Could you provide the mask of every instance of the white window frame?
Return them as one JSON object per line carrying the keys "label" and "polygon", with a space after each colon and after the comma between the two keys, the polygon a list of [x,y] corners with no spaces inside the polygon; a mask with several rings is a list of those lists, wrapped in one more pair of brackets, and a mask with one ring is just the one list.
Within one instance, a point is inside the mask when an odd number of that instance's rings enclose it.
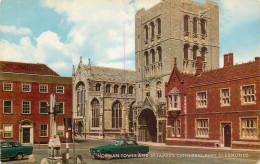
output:
{"label": "white window frame", "polygon": [[[171,125],[172,137],[181,137],[181,119],[171,119]],[[178,127],[178,123],[179,121],[179,125]]]}
{"label": "white window frame", "polygon": [[[46,85],[42,84],[44,85],[39,85],[39,93],[48,93],[48,85]],[[46,87],[47,92],[46,90],[46,92],[41,91],[41,87]]]}
{"label": "white window frame", "polygon": [[[196,108],[207,108],[208,100],[207,101],[208,97],[207,91],[198,91],[200,92],[196,92]],[[205,93],[206,97],[205,99],[201,99],[200,94],[203,94],[201,93]],[[205,105],[201,105],[200,102],[201,101],[206,101]]]}
{"label": "white window frame", "polygon": [[[59,94],[64,94],[64,86],[56,86],[56,93]],[[59,89],[59,87],[60,87],[60,88]],[[62,88],[62,89],[61,90],[61,88]]]}
{"label": "white window frame", "polygon": [[[3,124],[3,138],[13,138],[13,124]],[[5,132],[6,134],[5,130],[5,126],[11,126],[12,127],[12,131],[10,132],[11,136],[9,137],[5,137]]]}
{"label": "white window frame", "polygon": [[[251,140],[258,140],[259,138],[259,129],[258,122],[258,118],[257,116],[254,116],[250,117],[242,117],[238,118],[240,119],[240,139]],[[242,128],[243,124],[242,120],[244,119],[246,120],[251,119],[256,119],[256,127],[243,127]],[[243,136],[243,128],[247,131],[250,131],[251,129],[255,129],[255,135],[253,136]]]}
{"label": "white window frame", "polygon": [[[22,84],[22,92],[31,92],[31,84]],[[29,91],[28,89],[28,91],[24,90],[24,86],[28,86]]]}
{"label": "white window frame", "polygon": [[[39,124],[39,137],[43,138],[44,137],[48,137],[48,124],[46,123],[43,123]],[[42,132],[41,125],[47,125],[46,134],[46,136],[42,136],[41,133]]]}
{"label": "white window frame", "polygon": [[46,102],[47,104],[46,105],[49,103],[46,101],[40,101],[39,104],[39,114],[49,114],[47,113],[41,113],[41,102]]}
{"label": "white window frame", "polygon": [[[247,105],[256,104],[256,98],[257,100],[256,95],[256,85],[254,84],[250,84],[246,85],[242,85],[240,88],[241,92],[240,91],[241,95],[241,105]],[[254,96],[254,101],[252,102],[244,102],[244,95],[245,97],[243,88],[246,87],[251,87],[249,86],[253,86],[254,94],[251,94],[251,96]]]}
{"label": "white window frame", "polygon": [[[13,91],[13,83],[3,83],[3,91],[9,91]],[[11,89],[10,90],[8,89],[6,90],[5,87],[6,89],[5,85],[9,85],[10,84]]]}
{"label": "white window frame", "polygon": [[[230,101],[231,102],[230,96],[231,98],[230,93],[230,88],[221,88],[220,91],[220,103],[222,107],[226,106],[230,106],[231,105]],[[228,97],[226,94],[224,97],[224,92],[222,91],[227,90],[228,90]],[[228,99],[229,101],[229,103],[224,104],[226,103],[224,103],[224,99]]]}
{"label": "white window frame", "polygon": [[[3,114],[13,114],[13,101],[11,100],[3,100]],[[5,109],[5,102],[7,101],[11,101],[11,112],[9,113],[5,113],[4,107]]]}
{"label": "white window frame", "polygon": [[[176,119],[176,135],[177,137],[181,137],[181,119]],[[179,121],[179,125],[178,127],[178,123]]]}
{"label": "white window frame", "polygon": [[176,129],[175,119],[171,119],[171,128],[172,134],[171,132],[172,137],[175,137],[175,133]]}
{"label": "white window frame", "polygon": [[[169,107],[169,111],[176,111],[181,110],[181,103],[180,94],[169,94],[168,97]],[[174,100],[174,97],[177,96],[177,101]],[[174,107],[174,104],[177,103],[177,107]]]}
{"label": "white window frame", "polygon": [[[22,101],[22,114],[31,114],[31,101]],[[29,102],[29,113],[24,113],[24,102]]]}
{"label": "white window frame", "polygon": [[65,102],[55,102],[58,103],[62,103],[63,105],[63,112],[61,113],[57,113],[61,115],[65,113]]}
{"label": "white window frame", "polygon": [[[64,137],[65,131],[65,127],[63,123],[59,123],[57,126],[57,133],[59,137]],[[59,126],[63,126],[63,130],[59,130]],[[62,131],[62,135],[59,135],[59,133],[61,133]]]}
{"label": "white window frame", "polygon": [[[195,120],[195,127],[196,129],[195,128],[196,137],[199,138],[209,138],[209,118],[198,118],[196,119]],[[201,127],[203,126],[198,127],[198,121],[202,121],[203,120],[207,120],[207,127]],[[207,134],[205,135],[200,135],[198,134],[198,130],[202,130],[200,129],[207,129]]]}

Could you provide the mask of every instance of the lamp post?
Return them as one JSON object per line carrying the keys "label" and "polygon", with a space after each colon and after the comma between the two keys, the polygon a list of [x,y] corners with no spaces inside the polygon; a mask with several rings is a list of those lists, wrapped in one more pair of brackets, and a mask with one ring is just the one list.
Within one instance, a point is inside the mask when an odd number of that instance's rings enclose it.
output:
{"label": "lamp post", "polygon": [[48,113],[50,114],[50,118],[51,136],[49,140],[48,149],[48,159],[52,160],[61,160],[61,150],[60,152],[61,145],[59,136],[57,134],[57,113],[61,112],[60,111],[60,106],[59,104],[55,102],[55,94],[52,93],[50,97],[50,104],[51,105],[47,106],[47,110],[49,107],[49,111]]}

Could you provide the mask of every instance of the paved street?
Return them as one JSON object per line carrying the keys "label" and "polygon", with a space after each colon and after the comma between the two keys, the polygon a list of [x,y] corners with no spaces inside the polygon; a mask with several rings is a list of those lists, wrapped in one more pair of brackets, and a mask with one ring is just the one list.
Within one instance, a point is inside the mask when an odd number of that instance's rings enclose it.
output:
{"label": "paved street", "polygon": [[[211,149],[195,148],[185,147],[165,146],[161,146],[164,144],[157,144],[155,143],[149,144],[150,150],[149,157],[138,158],[118,159],[113,159],[109,161],[103,160],[97,160],[93,159],[89,152],[89,148],[96,146],[100,146],[106,144],[108,140],[90,139],[83,143],[75,143],[76,150],[76,154],[82,155],[86,163],[96,164],[123,163],[135,164],[140,163],[158,164],[179,163],[183,164],[192,163],[199,164],[204,163],[209,164],[215,164],[226,163],[235,164],[239,163],[244,164],[250,164],[257,163],[260,159],[260,150],[258,151],[233,150],[229,149]],[[36,157],[36,163],[40,163],[41,159],[47,157],[47,145],[34,145],[34,154]],[[18,163],[27,163],[27,157],[22,161],[15,161],[3,160],[2,162],[3,164]],[[65,152],[65,144],[62,144],[62,152]],[[70,144],[70,155],[72,155],[72,144]]]}

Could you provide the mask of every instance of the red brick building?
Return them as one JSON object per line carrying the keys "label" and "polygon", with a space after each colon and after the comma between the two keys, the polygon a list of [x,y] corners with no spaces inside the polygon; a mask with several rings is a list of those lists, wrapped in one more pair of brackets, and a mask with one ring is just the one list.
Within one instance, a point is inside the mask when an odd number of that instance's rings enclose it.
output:
{"label": "red brick building", "polygon": [[260,66],[260,57],[256,57],[255,61],[237,65],[233,65],[233,54],[224,54],[224,67],[219,69],[203,72],[201,70],[201,57],[197,57],[197,69],[195,75],[180,73],[176,65],[174,67],[168,83],[166,83],[165,94],[167,101],[167,133],[166,144],[173,145],[208,146],[209,147],[226,147],[239,148],[260,149],[260,138],[259,134],[260,122]]}
{"label": "red brick building", "polygon": [[53,92],[56,97],[56,102],[60,104],[61,108],[61,111],[57,117],[58,127],[58,134],[63,142],[65,139],[65,134],[64,117],[72,118],[72,77],[62,77],[44,64],[20,63],[16,62],[0,61],[0,140],[17,140],[24,144],[43,143],[47,143],[50,136],[50,116],[45,106],[50,103],[50,96]]}

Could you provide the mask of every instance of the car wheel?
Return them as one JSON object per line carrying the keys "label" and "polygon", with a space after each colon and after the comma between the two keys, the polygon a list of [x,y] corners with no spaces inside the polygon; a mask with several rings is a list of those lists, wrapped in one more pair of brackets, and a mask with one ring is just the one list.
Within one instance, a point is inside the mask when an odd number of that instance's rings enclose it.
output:
{"label": "car wheel", "polygon": [[22,160],[23,158],[23,154],[22,153],[18,153],[16,156],[17,161],[18,160]]}
{"label": "car wheel", "polygon": [[104,159],[106,160],[110,160],[112,157],[113,156],[109,153],[105,153],[107,154],[104,154]]}

